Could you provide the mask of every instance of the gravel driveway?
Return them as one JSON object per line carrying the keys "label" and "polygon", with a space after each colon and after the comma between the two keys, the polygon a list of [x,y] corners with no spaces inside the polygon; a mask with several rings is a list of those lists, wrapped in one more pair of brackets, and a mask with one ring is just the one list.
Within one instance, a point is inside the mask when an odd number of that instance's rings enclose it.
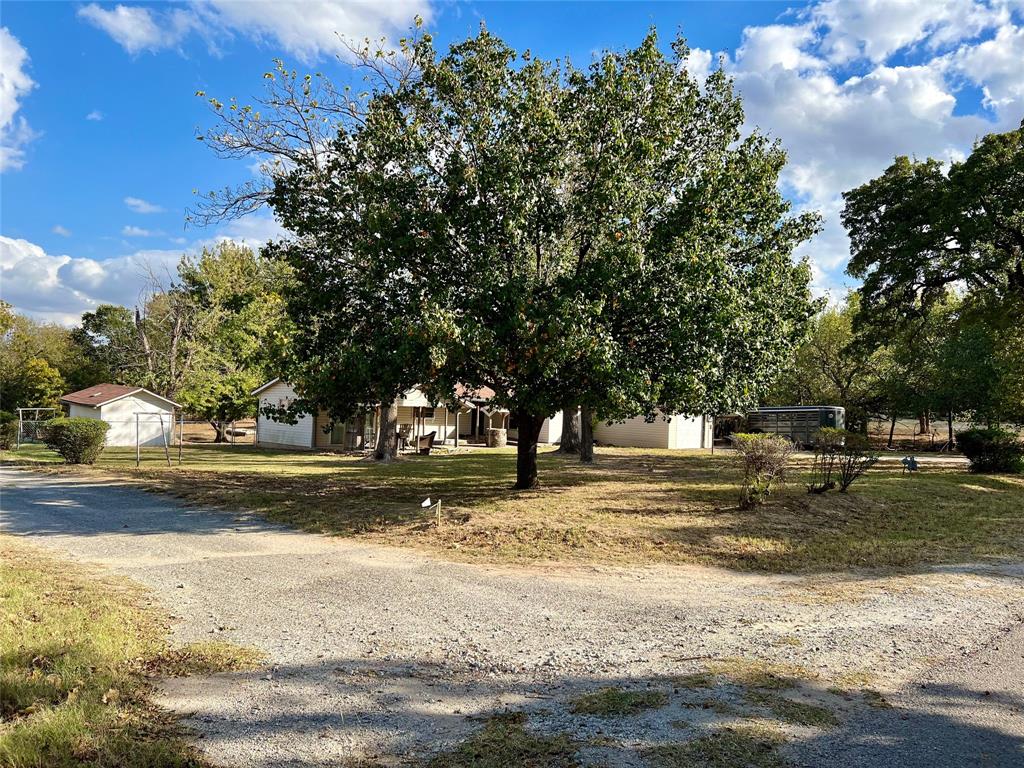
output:
{"label": "gravel driveway", "polygon": [[433,751],[479,729],[479,716],[507,706],[534,712],[538,729],[570,730],[583,739],[603,736],[594,758],[615,765],[639,764],[636,745],[681,736],[664,718],[651,717],[628,726],[580,720],[564,707],[568,696],[603,685],[641,685],[699,669],[710,660],[741,656],[803,666],[808,670],[809,691],[856,677],[898,699],[921,677],[952,669],[958,685],[928,689],[929,702],[910,696],[898,714],[852,707],[829,735],[794,728],[790,757],[800,765],[905,765],[893,749],[879,749],[871,762],[853,762],[849,757],[872,728],[926,728],[962,719],[964,732],[996,733],[1007,750],[1020,750],[1022,733],[1020,664],[1003,675],[1002,694],[972,699],[971,712],[928,715],[928,708],[971,687],[976,671],[955,672],[1024,614],[1024,567],[948,567],[901,575],[787,576],[737,573],[700,567],[602,568],[500,568],[442,562],[416,553],[292,531],[255,518],[184,506],[168,497],[82,476],[42,476],[2,467],[2,531],[20,534],[80,561],[104,565],[151,587],[176,620],[175,636],[183,641],[221,637],[266,651],[271,665],[261,671],[167,681],[161,703],[187,715],[211,758],[234,766],[339,765],[361,755],[389,764]]}

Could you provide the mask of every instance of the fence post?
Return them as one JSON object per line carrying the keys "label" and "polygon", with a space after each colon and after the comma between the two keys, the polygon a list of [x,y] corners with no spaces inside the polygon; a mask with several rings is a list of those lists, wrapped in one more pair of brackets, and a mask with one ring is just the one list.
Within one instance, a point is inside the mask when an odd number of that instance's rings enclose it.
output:
{"label": "fence post", "polygon": [[179,416],[179,436],[178,459],[178,463],[180,467],[182,460],[183,431],[184,429],[184,415],[183,410]]}
{"label": "fence post", "polygon": [[161,430],[161,434],[165,450],[165,459],[169,468],[171,465],[171,460],[169,450],[168,430],[172,436],[173,434],[173,412],[171,417],[171,421],[167,430],[164,429],[162,412],[159,416]]}

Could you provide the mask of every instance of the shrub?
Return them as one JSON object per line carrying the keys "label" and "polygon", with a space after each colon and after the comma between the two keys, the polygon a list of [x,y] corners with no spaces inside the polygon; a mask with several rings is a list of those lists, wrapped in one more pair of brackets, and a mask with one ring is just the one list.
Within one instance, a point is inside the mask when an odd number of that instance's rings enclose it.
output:
{"label": "shrub", "polygon": [[847,432],[842,429],[825,427],[819,430],[814,436],[815,456],[812,471],[811,480],[808,484],[808,492],[821,494],[836,487],[833,475],[839,456],[839,450],[842,446]]}
{"label": "shrub", "polygon": [[794,449],[793,444],[784,438],[768,434],[734,434],[735,445],[743,472],[743,482],[740,498],[740,508],[747,509],[764,503],[777,485],[785,482],[789,461]]}
{"label": "shrub", "polygon": [[0,411],[0,450],[9,450],[17,443],[17,433],[19,428],[17,416],[11,412],[5,411]]}
{"label": "shrub", "polygon": [[866,436],[856,433],[846,431],[843,441],[837,451],[837,464],[839,472],[839,489],[841,493],[846,493],[851,484],[879,460],[878,455],[870,450],[870,445]]}
{"label": "shrub", "polygon": [[861,476],[878,461],[878,455],[870,451],[869,443],[866,437],[860,434],[837,428],[823,428],[815,434],[815,456],[811,479],[807,487],[810,493],[824,493],[836,487],[838,481],[840,492],[845,493],[853,482]]}
{"label": "shrub", "polygon": [[43,431],[45,444],[64,458],[68,464],[93,464],[101,453],[109,423],[100,420],[83,418],[56,418],[45,422]]}
{"label": "shrub", "polygon": [[994,428],[976,428],[960,432],[956,434],[957,443],[961,451],[970,461],[970,471],[975,472],[990,472],[1019,473],[1024,472],[1024,446],[1015,432],[996,427]]}

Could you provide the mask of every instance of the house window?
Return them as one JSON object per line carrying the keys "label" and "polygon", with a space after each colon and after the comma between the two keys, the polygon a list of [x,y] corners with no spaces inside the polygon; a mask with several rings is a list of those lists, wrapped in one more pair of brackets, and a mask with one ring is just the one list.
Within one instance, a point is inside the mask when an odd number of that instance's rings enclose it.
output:
{"label": "house window", "polygon": [[424,408],[426,407],[420,409],[420,414],[422,418],[432,420],[435,416],[435,408]]}

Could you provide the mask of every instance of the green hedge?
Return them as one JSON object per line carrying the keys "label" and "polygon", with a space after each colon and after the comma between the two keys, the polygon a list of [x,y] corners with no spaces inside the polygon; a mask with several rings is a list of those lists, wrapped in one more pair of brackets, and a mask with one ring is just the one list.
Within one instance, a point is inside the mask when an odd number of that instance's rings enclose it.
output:
{"label": "green hedge", "polygon": [[17,433],[19,428],[17,416],[13,413],[6,411],[0,411],[0,450],[9,450],[14,447],[17,441]]}
{"label": "green hedge", "polygon": [[43,428],[44,440],[47,446],[63,457],[68,464],[93,464],[102,452],[106,433],[110,425],[106,422],[97,419],[77,418],[55,418],[44,423]]}
{"label": "green hedge", "polygon": [[972,472],[1015,473],[1024,472],[1024,445],[1014,431],[997,428],[976,428],[957,433],[956,438],[960,450],[971,462],[970,468]]}

